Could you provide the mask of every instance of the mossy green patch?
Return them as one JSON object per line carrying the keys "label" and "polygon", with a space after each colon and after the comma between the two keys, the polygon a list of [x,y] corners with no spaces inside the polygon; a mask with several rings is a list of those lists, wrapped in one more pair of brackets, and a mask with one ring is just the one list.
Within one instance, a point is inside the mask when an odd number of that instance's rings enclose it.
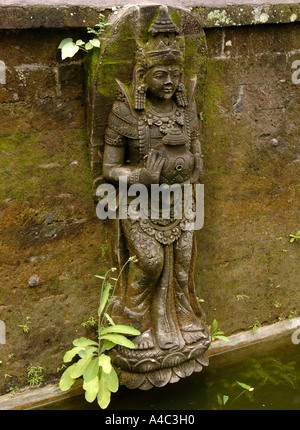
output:
{"label": "mossy green patch", "polygon": [[36,133],[20,133],[0,139],[0,150],[2,154],[0,168],[3,179],[0,184],[0,200],[11,199],[26,200],[30,198],[38,199],[48,196],[54,196],[63,193],[73,194],[86,200],[91,200],[91,179],[85,133],[81,131],[56,133],[52,132]]}
{"label": "mossy green patch", "polygon": [[84,64],[84,68],[86,76],[87,89],[88,88],[89,88],[93,85],[99,57],[100,50],[98,49],[92,49],[88,54],[86,60]]}

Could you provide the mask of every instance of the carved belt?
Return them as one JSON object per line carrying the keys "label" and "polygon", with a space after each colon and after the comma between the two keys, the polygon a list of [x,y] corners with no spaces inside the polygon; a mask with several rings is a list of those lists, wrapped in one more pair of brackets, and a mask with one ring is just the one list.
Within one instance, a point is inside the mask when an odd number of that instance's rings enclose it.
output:
{"label": "carved belt", "polygon": [[154,236],[156,240],[160,243],[164,245],[169,245],[176,240],[178,240],[181,235],[182,231],[187,230],[187,222],[189,222],[185,219],[165,220],[161,221],[157,220],[154,221],[150,219],[140,219],[139,222],[142,230],[150,236]]}

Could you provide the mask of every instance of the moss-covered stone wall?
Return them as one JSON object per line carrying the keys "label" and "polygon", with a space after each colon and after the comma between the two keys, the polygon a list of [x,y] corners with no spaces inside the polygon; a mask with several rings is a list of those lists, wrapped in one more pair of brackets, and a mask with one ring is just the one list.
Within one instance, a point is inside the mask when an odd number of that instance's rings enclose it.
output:
{"label": "moss-covered stone wall", "polygon": [[[103,273],[107,265],[107,236],[105,228],[96,217],[92,191],[92,181],[87,140],[85,106],[85,79],[81,56],[62,62],[57,48],[60,41],[71,33],[61,30],[48,30],[0,31],[0,44],[1,60],[6,64],[6,83],[0,86],[0,223],[1,227],[0,250],[0,318],[6,324],[6,345],[0,345],[0,393],[12,390],[27,383],[27,367],[40,365],[48,379],[57,375],[56,369],[61,366],[63,352],[77,334],[86,330],[80,325],[97,314],[98,282],[94,275]],[[82,31],[73,31],[74,37],[82,37]]]}
{"label": "moss-covered stone wall", "polygon": [[[84,38],[86,33],[77,23],[74,28],[64,29],[50,19],[47,28],[26,29],[8,29],[0,31],[0,58],[6,65],[6,84],[0,84],[0,284],[0,319],[6,324],[6,345],[0,345],[0,394],[27,384],[27,367],[42,366],[46,382],[58,377],[64,351],[69,348],[72,338],[91,333],[93,328],[81,326],[97,313],[98,281],[93,275],[103,273],[108,266],[107,253],[110,238],[105,225],[96,218],[92,189],[92,177],[86,118],[86,82],[89,78],[84,68],[83,55],[61,62],[57,46],[64,37]],[[300,273],[299,269],[300,241],[289,242],[289,234],[300,231],[300,206],[299,85],[292,83],[293,62],[300,59],[300,26],[298,22],[244,25],[227,23],[206,21],[205,31],[209,55],[205,102],[200,116],[205,169],[205,226],[197,233],[198,255],[195,275],[199,294],[208,325],[215,318],[227,335],[294,316],[299,312]],[[195,8],[194,15],[204,22],[203,9]],[[63,21],[62,26],[72,26]]]}
{"label": "moss-covered stone wall", "polygon": [[289,235],[300,230],[300,149],[298,133],[299,129],[299,86],[292,82],[293,62],[299,58],[300,27],[298,23],[277,25],[247,26],[238,28],[206,29],[209,57],[208,80],[206,90],[205,105],[202,116],[203,146],[205,169],[205,225],[198,236],[199,250],[197,272],[200,291],[209,322],[215,317],[226,332],[233,332],[273,322],[294,316],[299,310],[300,298],[299,243],[291,243]]}

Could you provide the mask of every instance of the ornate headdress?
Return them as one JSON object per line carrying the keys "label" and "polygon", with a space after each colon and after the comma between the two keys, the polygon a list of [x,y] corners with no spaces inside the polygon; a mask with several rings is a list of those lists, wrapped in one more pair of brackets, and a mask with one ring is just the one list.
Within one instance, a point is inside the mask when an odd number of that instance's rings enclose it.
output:
{"label": "ornate headdress", "polygon": [[[166,6],[160,6],[159,11],[159,15],[149,29],[150,37],[144,48],[140,43],[137,52],[137,60],[135,90],[135,109],[141,110],[145,108],[146,88],[145,84],[140,81],[140,75],[144,74],[146,70],[156,65],[160,65],[177,64],[182,66],[184,59],[184,38],[181,36],[178,28],[172,20]],[[185,89],[183,84],[181,83],[178,88],[177,95],[177,101],[180,106],[187,106],[187,101],[185,95]]]}
{"label": "ornate headdress", "polygon": [[147,68],[154,66],[156,64],[163,64],[174,63],[174,62],[182,64],[184,59],[184,39],[179,36],[179,30],[172,20],[168,13],[168,10],[166,6],[161,6],[159,9],[159,16],[152,25],[149,30],[151,36],[146,45],[144,52]]}

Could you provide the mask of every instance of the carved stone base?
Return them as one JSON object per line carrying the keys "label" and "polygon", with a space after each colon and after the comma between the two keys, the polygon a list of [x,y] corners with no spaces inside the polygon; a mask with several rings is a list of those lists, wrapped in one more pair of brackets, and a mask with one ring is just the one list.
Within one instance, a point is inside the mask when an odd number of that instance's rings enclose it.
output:
{"label": "carved stone base", "polygon": [[141,351],[132,350],[121,347],[119,349],[115,348],[112,352],[112,359],[115,366],[119,368],[119,374],[120,384],[125,386],[130,389],[135,389],[148,390],[154,387],[162,387],[169,383],[173,383],[177,382],[182,378],[189,376],[194,372],[200,372],[204,366],[209,364],[207,352],[210,343],[209,339],[202,340],[190,346],[185,345],[185,348],[174,350],[162,350],[158,348]]}

